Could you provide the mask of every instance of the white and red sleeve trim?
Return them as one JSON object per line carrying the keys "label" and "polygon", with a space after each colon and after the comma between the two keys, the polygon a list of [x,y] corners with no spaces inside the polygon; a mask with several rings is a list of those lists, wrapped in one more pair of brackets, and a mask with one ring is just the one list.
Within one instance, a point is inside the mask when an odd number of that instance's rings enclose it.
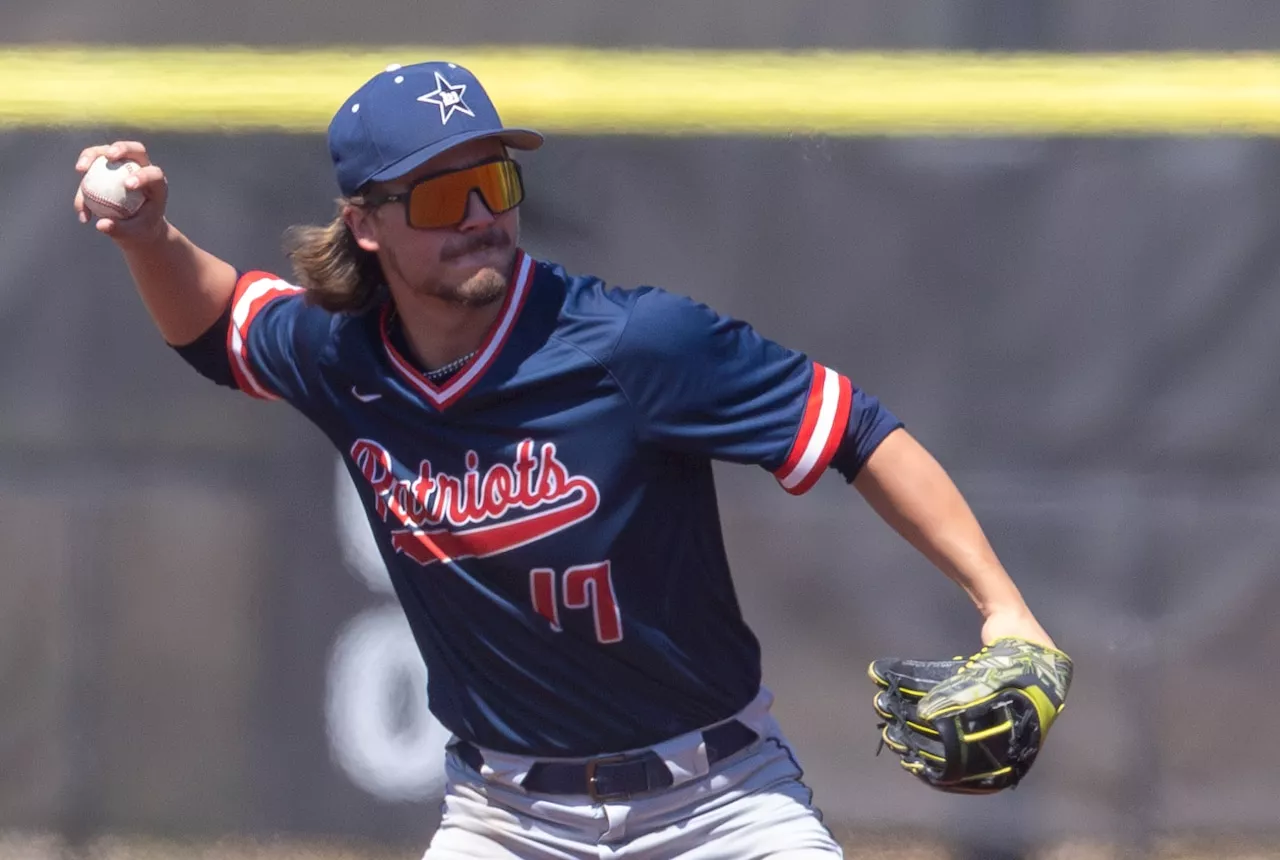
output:
{"label": "white and red sleeve trim", "polygon": [[248,337],[250,326],[262,310],[274,300],[302,292],[302,288],[290,284],[266,272],[252,271],[243,275],[237,282],[232,300],[231,322],[228,328],[227,345],[232,370],[238,389],[261,399],[272,400],[278,399],[279,395],[270,390],[255,374],[248,350]]}
{"label": "white and red sleeve trim", "polygon": [[840,446],[849,422],[853,396],[853,386],[848,378],[815,362],[805,409],[796,439],[782,466],[773,474],[786,491],[797,496],[805,493],[817,482]]}

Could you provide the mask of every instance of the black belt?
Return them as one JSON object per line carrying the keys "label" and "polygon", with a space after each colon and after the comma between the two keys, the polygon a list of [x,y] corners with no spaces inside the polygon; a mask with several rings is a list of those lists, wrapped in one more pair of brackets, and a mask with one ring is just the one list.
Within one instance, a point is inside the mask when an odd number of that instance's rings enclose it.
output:
{"label": "black belt", "polygon": [[[596,802],[623,800],[642,794],[670,787],[674,781],[672,773],[660,756],[651,749],[637,753],[603,756],[580,762],[541,761],[533,764],[520,786],[529,791],[548,794],[586,795]],[[737,720],[733,720],[702,731],[708,763],[713,764],[743,749],[759,738],[756,732]],[[484,758],[479,749],[467,741],[459,741],[450,747],[468,766],[480,773]]]}

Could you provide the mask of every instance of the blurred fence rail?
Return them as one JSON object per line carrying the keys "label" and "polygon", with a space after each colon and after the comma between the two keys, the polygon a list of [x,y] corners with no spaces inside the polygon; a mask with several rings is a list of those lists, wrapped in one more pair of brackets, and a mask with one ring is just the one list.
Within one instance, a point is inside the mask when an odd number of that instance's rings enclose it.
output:
{"label": "blurred fence rail", "polygon": [[509,122],[535,125],[552,133],[675,135],[740,134],[775,135],[1197,135],[1280,134],[1280,54],[1057,54],[1027,53],[645,50],[607,50],[565,47],[408,45],[375,50],[337,47],[310,50],[220,47],[17,47],[0,50],[0,127],[124,125],[175,131],[248,130],[321,131],[344,96],[382,67],[434,57],[456,60],[479,74]]}

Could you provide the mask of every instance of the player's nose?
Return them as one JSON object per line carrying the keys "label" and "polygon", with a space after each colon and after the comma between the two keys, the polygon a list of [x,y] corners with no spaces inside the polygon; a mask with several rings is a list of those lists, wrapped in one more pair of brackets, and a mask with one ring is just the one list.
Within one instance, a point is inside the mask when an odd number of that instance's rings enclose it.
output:
{"label": "player's nose", "polygon": [[469,193],[467,206],[463,221],[458,226],[459,231],[467,231],[487,228],[497,217],[491,212],[478,191],[474,190]]}

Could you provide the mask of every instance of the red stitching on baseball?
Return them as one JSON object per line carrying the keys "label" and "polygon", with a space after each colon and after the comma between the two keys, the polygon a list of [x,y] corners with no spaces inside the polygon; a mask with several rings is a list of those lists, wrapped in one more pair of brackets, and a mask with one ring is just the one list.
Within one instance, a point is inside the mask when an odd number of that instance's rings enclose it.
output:
{"label": "red stitching on baseball", "polygon": [[86,199],[91,200],[120,215],[125,219],[135,214],[136,210],[132,211],[126,209],[113,201],[106,199],[86,189],[82,189],[83,195]]}
{"label": "red stitching on baseball", "polygon": [[[129,210],[111,200],[106,199],[85,188],[82,183],[81,191],[85,199],[93,201],[119,215],[122,220],[133,216],[141,207],[145,200],[139,203],[137,209]],[[119,168],[129,174],[136,173],[141,167],[126,161]],[[131,191],[125,190],[126,197]]]}

